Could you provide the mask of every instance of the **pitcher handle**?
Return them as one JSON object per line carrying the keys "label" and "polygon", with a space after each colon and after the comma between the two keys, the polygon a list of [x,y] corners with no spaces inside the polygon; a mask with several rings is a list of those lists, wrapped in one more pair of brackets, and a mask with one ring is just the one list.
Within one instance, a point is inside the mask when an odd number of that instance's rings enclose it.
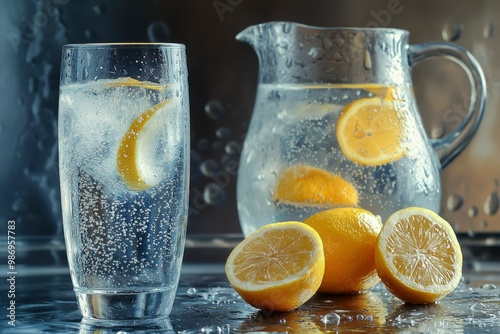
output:
{"label": "pitcher handle", "polygon": [[448,165],[467,145],[470,142],[478,128],[484,113],[486,101],[486,81],[482,70],[478,62],[470,52],[463,48],[453,44],[441,42],[428,43],[413,45],[409,46],[409,59],[412,66],[425,59],[436,57],[444,57],[455,62],[463,68],[469,78],[471,86],[471,96],[469,109],[467,114],[459,126],[451,133],[443,138],[435,139],[430,139],[432,146],[439,157],[442,169]]}

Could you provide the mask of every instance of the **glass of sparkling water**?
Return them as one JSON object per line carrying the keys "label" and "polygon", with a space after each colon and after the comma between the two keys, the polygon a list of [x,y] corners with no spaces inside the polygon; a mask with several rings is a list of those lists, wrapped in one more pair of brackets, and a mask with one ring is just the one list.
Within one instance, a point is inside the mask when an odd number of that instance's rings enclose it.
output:
{"label": "glass of sparkling water", "polygon": [[63,46],[60,86],[59,115],[59,162],[64,231],[71,276],[78,303],[85,321],[92,323],[140,324],[169,317],[178,284],[184,247],[188,205],[189,159],[189,107],[186,59],[184,44],[75,44]]}

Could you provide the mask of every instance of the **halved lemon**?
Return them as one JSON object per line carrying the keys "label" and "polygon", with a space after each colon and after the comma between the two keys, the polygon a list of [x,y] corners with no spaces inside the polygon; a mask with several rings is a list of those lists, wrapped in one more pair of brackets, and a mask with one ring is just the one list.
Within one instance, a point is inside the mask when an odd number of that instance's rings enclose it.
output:
{"label": "halved lemon", "polygon": [[395,100],[377,97],[367,98],[357,100],[345,107],[338,120],[336,126],[336,134],[341,150],[348,159],[362,165],[372,166],[376,166],[396,161],[403,157],[405,153],[404,147],[402,143],[403,132],[404,128],[403,113],[397,110]]}
{"label": "halved lemon", "polygon": [[122,138],[117,153],[117,166],[118,174],[129,189],[138,192],[146,190],[154,186],[158,181],[148,182],[144,178],[144,173],[141,173],[141,166],[138,159],[139,153],[138,144],[141,137],[147,137],[147,131],[146,131],[148,123],[158,111],[171,102],[171,97],[170,99],[166,99],[147,110],[134,120],[127,131]]}
{"label": "halved lemon", "polygon": [[411,207],[399,211],[390,216],[384,225],[377,239],[377,244],[375,250],[375,265],[379,276],[388,289],[397,297],[408,303],[422,304],[434,302],[442,298],[454,290],[459,283],[462,275],[462,255],[460,246],[452,227],[442,218],[431,210],[415,207]]}
{"label": "halved lemon", "polygon": [[323,169],[306,165],[297,165],[285,169],[280,175],[273,196],[273,200],[280,204],[287,204],[305,206],[323,207],[344,206],[355,206],[358,202],[358,193],[354,186],[339,175],[331,173]]}
{"label": "halved lemon", "polygon": [[225,265],[225,272],[230,283],[246,302],[257,308],[269,311],[287,311],[297,308],[308,300],[315,294],[321,283],[325,268],[325,261],[322,242],[320,237],[314,229],[300,222],[281,222],[267,225],[252,233],[233,249],[229,256]]}

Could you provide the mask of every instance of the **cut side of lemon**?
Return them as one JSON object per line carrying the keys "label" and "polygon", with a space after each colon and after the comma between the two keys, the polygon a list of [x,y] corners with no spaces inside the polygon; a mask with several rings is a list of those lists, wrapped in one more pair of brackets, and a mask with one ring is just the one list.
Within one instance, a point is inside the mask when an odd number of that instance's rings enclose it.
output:
{"label": "cut side of lemon", "polygon": [[297,308],[311,298],[320,286],[325,268],[325,261],[322,242],[320,237],[314,229],[300,222],[281,222],[267,225],[252,233],[233,249],[225,265],[225,272],[230,283],[245,301],[257,308],[272,311],[287,311]]}
{"label": "cut side of lemon", "polygon": [[358,202],[358,193],[354,186],[340,176],[316,167],[305,165],[297,165],[288,168],[283,171],[279,177],[273,196],[273,200],[279,204],[285,204],[303,206],[323,207],[344,206],[355,206]]}
{"label": "cut side of lemon", "polygon": [[404,113],[397,111],[395,101],[389,99],[377,97],[369,98],[359,99],[345,107],[338,120],[336,126],[336,135],[341,149],[345,156],[352,161],[363,165],[372,166],[376,166],[396,161],[403,157],[405,152],[402,142],[404,123],[402,119]]}
{"label": "cut side of lemon", "polygon": [[144,112],[140,116],[133,120],[129,128],[122,138],[117,153],[117,169],[120,177],[130,190],[140,192],[148,189],[155,185],[156,181],[147,183],[141,172],[141,167],[138,161],[139,152],[138,145],[140,138],[147,135],[146,130],[149,122],[157,112],[169,103],[172,99],[166,99]]}
{"label": "cut side of lemon", "polygon": [[422,304],[434,302],[451,293],[459,284],[462,274],[462,256],[461,249],[453,229],[445,220],[431,210],[413,207],[398,211],[389,217],[378,237],[375,252],[375,264],[379,276],[388,289],[397,297],[408,303]]}
{"label": "cut side of lemon", "polygon": [[105,84],[106,89],[107,88],[118,87],[138,87],[147,89],[152,90],[161,90],[166,89],[170,86],[168,85],[163,85],[155,83],[144,81],[140,81],[136,79],[128,77],[124,77],[122,78],[121,78]]}

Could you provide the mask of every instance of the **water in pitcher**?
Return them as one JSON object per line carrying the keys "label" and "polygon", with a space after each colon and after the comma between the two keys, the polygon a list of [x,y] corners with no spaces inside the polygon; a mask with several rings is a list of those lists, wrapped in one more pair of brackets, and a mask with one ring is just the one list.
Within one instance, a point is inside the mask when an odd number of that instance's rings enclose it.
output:
{"label": "water in pitcher", "polygon": [[143,301],[152,304],[160,303],[165,308],[170,307],[173,301],[178,272],[182,260],[183,244],[177,240],[183,237],[185,225],[185,202],[184,187],[185,182],[186,144],[183,134],[186,122],[179,121],[188,115],[178,96],[173,92],[180,87],[144,84],[129,78],[113,80],[99,80],[90,83],[65,85],[60,91],[60,137],[67,139],[60,143],[61,174],[63,212],[65,221],[65,237],[74,239],[67,243],[75,290],[81,299],[89,294],[97,294],[107,296],[109,304],[128,303],[126,299],[144,292]]}
{"label": "water in pitcher", "polygon": [[247,235],[266,224],[279,221],[302,221],[316,212],[335,207],[356,206],[369,210],[385,219],[399,209],[410,206],[419,206],[438,211],[440,194],[439,166],[430,155],[435,154],[423,136],[424,132],[414,104],[411,86],[387,86],[376,84],[347,84],[295,85],[259,84],[254,112],[241,157],[237,194],[238,209],[243,233]]}

